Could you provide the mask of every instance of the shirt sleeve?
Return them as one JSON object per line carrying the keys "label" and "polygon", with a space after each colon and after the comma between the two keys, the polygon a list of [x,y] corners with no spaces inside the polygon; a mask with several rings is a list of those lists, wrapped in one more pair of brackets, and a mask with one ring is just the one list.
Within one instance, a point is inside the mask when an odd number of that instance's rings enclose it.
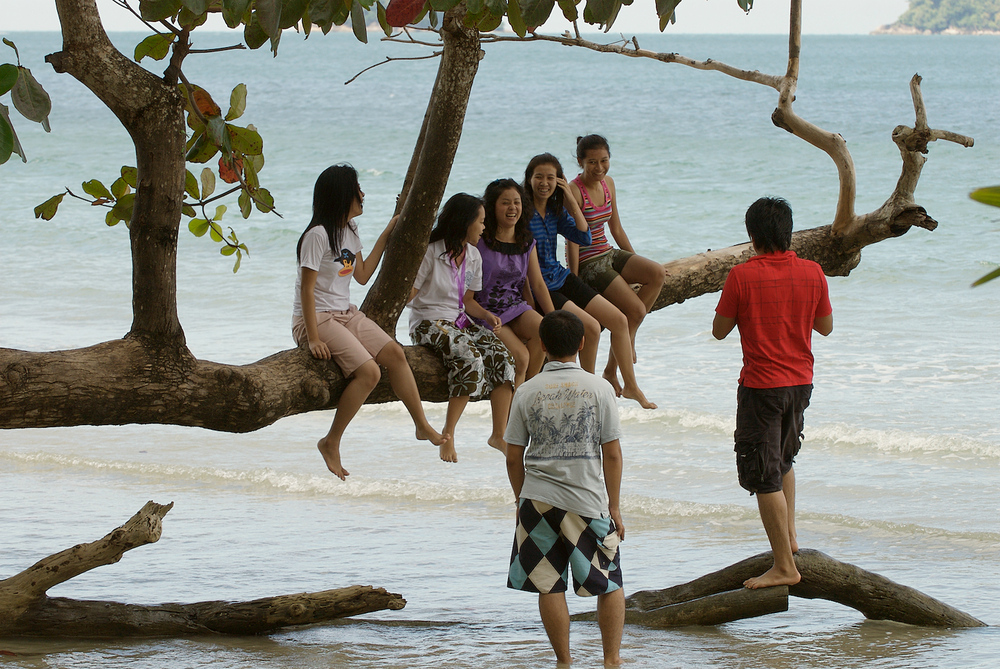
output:
{"label": "shirt sleeve", "polygon": [[524,394],[519,390],[515,394],[513,399],[509,418],[504,436],[504,440],[508,443],[517,446],[526,447],[529,441],[529,437],[524,419],[523,408]]}
{"label": "shirt sleeve", "polygon": [[734,271],[731,269],[728,275],[718,304],[716,308],[716,313],[725,318],[730,318],[734,319],[737,317],[739,300],[737,282]]}
{"label": "shirt sleeve", "polygon": [[431,248],[430,247],[426,250],[414,281],[413,288],[420,290],[430,273],[433,261]]}
{"label": "shirt sleeve", "polygon": [[816,311],[816,317],[825,317],[832,314],[832,306],[829,297],[828,284],[826,278],[821,269],[819,271],[819,277],[822,287],[822,293]]}
{"label": "shirt sleeve", "polygon": [[470,245],[467,245],[468,270],[466,274],[466,288],[475,292],[481,291],[483,282],[483,273],[482,258],[478,250]]}
{"label": "shirt sleeve", "polygon": [[[318,271],[321,265],[323,258],[330,249],[328,237],[322,227],[317,226],[311,229],[304,235],[300,252],[299,265],[300,267]],[[318,229],[320,233],[315,232]]]}
{"label": "shirt sleeve", "polygon": [[622,434],[617,404],[613,392],[609,386],[608,391],[602,399],[601,406],[601,434],[600,441],[602,445],[621,438]]}
{"label": "shirt sleeve", "polygon": [[576,219],[564,208],[558,224],[558,231],[568,240],[583,246],[588,246],[592,244],[592,236],[589,228],[583,232],[576,227]]}

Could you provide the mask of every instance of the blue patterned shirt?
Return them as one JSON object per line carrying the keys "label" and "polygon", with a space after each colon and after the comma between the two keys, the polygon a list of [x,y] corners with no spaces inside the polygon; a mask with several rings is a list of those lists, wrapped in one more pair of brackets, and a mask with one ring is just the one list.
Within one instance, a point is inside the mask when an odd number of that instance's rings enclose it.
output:
{"label": "blue patterned shirt", "polygon": [[529,223],[529,229],[536,242],[536,246],[541,273],[549,290],[559,290],[571,272],[557,260],[557,233],[568,240],[584,246],[590,245],[592,240],[589,228],[584,231],[577,229],[575,219],[564,207],[558,216],[548,208],[544,219],[536,210]]}

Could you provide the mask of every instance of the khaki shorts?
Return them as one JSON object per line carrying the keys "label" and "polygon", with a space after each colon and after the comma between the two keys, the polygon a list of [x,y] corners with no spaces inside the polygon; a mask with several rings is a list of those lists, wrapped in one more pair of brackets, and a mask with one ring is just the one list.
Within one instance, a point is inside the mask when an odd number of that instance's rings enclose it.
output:
{"label": "khaki shorts", "polygon": [[614,248],[592,258],[579,262],[579,275],[582,280],[598,292],[602,294],[621,273],[629,259],[636,254],[619,249]]}
{"label": "khaki shorts", "polygon": [[[330,349],[333,359],[341,369],[345,377],[349,377],[364,363],[375,358],[385,345],[394,340],[354,305],[345,311],[316,312],[319,337]],[[294,316],[292,326],[293,337],[299,346],[308,347],[308,339],[304,317]]]}

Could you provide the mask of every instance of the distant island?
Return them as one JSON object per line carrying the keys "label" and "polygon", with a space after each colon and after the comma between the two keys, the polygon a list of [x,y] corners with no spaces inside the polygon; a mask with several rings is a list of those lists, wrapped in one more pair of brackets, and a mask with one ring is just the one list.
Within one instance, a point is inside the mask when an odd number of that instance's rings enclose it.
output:
{"label": "distant island", "polygon": [[1000,34],[1000,0],[910,0],[908,9],[895,23],[883,26],[873,31],[872,34]]}

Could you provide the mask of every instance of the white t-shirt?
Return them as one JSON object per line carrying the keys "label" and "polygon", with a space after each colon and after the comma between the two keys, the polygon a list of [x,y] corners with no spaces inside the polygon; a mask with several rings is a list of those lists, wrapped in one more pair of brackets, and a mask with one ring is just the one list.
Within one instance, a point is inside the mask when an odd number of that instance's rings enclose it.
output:
{"label": "white t-shirt", "polygon": [[[441,240],[429,244],[417,273],[414,286],[419,292],[408,305],[411,309],[408,329],[411,333],[422,320],[445,320],[453,323],[459,316],[459,271],[445,252],[445,242]],[[482,289],[482,259],[478,249],[471,245],[465,244],[465,273],[462,294],[467,290],[478,291]]]}
{"label": "white t-shirt", "polygon": [[350,307],[350,285],[353,275],[356,255],[364,248],[356,230],[356,224],[351,220],[341,232],[341,247],[335,255],[331,250],[329,235],[323,226],[316,226],[308,230],[303,236],[294,296],[293,316],[302,316],[301,293],[302,267],[318,271],[314,292],[316,311],[347,311]]}

